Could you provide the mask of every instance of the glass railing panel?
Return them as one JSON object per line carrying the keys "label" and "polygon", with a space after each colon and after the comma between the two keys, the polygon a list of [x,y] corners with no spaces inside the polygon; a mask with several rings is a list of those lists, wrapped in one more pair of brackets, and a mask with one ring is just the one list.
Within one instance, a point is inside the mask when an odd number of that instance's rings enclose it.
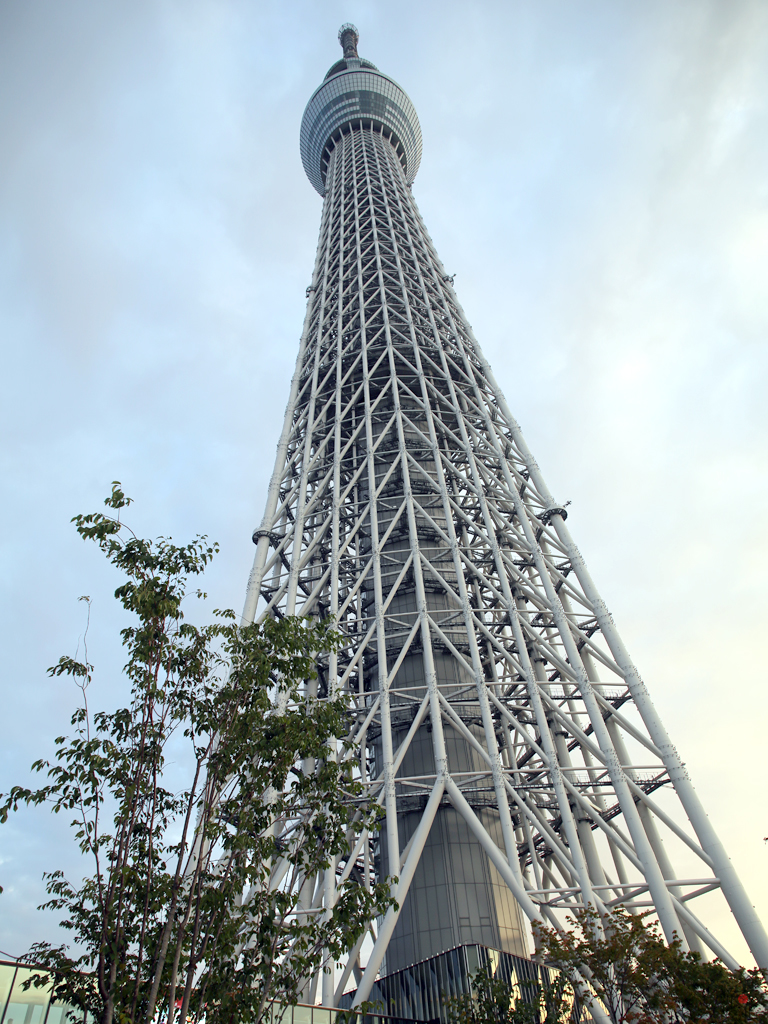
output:
{"label": "glass railing panel", "polygon": [[293,1006],[293,1024],[312,1024],[312,1006]]}
{"label": "glass railing panel", "polygon": [[4,964],[0,964],[0,1020],[2,1019],[11,989],[16,969],[16,965]]}
{"label": "glass railing panel", "polygon": [[3,1024],[43,1024],[50,997],[50,984],[41,989],[31,986],[25,991],[22,984],[38,971],[30,968],[19,967],[14,982],[5,1014]]}
{"label": "glass railing panel", "polygon": [[285,1006],[278,1002],[273,1002],[273,1007],[271,1019],[271,1024],[292,1024],[293,1007],[289,1005]]}
{"label": "glass railing panel", "polygon": [[53,1003],[50,1008],[45,1024],[69,1024],[70,1019],[67,1015],[69,1008],[66,1004],[59,1004]]}

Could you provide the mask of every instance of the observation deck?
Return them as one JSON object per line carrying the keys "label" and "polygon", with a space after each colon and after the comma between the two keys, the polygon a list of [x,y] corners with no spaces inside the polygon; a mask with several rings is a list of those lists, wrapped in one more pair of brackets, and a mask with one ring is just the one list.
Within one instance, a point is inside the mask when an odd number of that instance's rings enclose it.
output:
{"label": "observation deck", "polygon": [[405,91],[391,78],[380,71],[369,61],[360,58],[357,53],[358,32],[353,25],[345,24],[338,32],[345,55],[329,69],[323,82],[310,98],[303,116],[300,134],[300,150],[304,169],[312,185],[321,196],[325,196],[325,179],[331,150],[343,132],[355,127],[371,127],[382,132],[390,140],[398,155],[409,185],[413,182],[419,167],[422,149],[421,129],[414,106]]}

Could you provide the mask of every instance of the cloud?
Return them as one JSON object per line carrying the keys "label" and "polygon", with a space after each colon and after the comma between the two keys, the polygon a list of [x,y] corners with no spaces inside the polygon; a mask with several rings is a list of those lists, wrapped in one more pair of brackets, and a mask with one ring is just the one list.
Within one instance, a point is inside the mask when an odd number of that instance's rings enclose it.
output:
{"label": "cloud", "polygon": [[[361,51],[405,86],[421,117],[426,150],[414,193],[475,330],[557,498],[572,498],[573,530],[752,896],[768,908],[760,816],[765,774],[760,728],[766,709],[761,636],[766,614],[766,346],[768,234],[768,10],[761,2],[537,3],[384,2],[251,4],[240,0],[166,0],[122,6],[30,0],[0,10],[0,335],[3,347],[0,533],[5,667],[1,787],[17,781],[65,725],[73,696],[43,673],[83,632],[78,594],[95,596],[94,649],[105,703],[115,694],[122,652],[110,646],[112,578],[74,536],[68,518],[97,505],[116,476],[134,497],[138,529],[182,538],[203,530],[224,544],[208,585],[213,605],[240,607],[284,408],[315,250],[321,205],[300,169],[297,136],[303,105],[337,55],[337,25],[353,19],[361,30]],[[56,822],[24,814],[4,834],[2,949],[20,953],[39,934],[31,908],[43,897],[38,875],[68,842]],[[726,912],[713,906],[711,919],[740,957],[747,955]]]}

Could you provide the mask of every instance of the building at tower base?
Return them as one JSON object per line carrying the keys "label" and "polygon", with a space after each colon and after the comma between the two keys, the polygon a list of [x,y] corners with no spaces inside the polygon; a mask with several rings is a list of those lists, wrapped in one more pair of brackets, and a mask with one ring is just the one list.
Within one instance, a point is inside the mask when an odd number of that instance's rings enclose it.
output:
{"label": "building at tower base", "polygon": [[[448,1024],[447,1000],[473,992],[473,979],[478,970],[489,965],[495,977],[503,979],[517,995],[532,1006],[539,1005],[538,992],[553,983],[557,972],[530,959],[476,945],[466,945],[455,948],[391,974],[384,975],[375,982],[369,998],[372,1008],[400,1021],[415,1021]],[[588,1009],[575,1000],[571,1008],[571,1020],[580,1024],[589,1024],[593,1019]],[[342,996],[339,1007],[347,1009],[355,1005],[355,990]]]}

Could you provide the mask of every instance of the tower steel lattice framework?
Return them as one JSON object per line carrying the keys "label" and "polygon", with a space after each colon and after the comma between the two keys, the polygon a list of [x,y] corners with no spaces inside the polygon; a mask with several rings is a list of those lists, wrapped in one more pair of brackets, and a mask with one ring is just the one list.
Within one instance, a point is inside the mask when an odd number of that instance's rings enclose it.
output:
{"label": "tower steel lattice framework", "polygon": [[[568,530],[566,509],[554,500],[473,334],[410,192],[422,152],[418,115],[401,87],[357,54],[357,30],[347,24],[339,33],[344,52],[306,106],[300,148],[309,179],[324,199],[317,254],[299,352],[247,593],[244,621],[271,615],[333,616],[346,638],[341,652],[320,659],[317,696],[342,693],[348,696],[358,772],[383,810],[379,834],[352,835],[349,852],[319,879],[307,879],[307,912],[331,906],[339,879],[396,876],[397,909],[371,925],[366,966],[360,964],[361,941],[344,970],[308,984],[308,994],[332,1006],[357,977],[357,1003],[367,998],[379,971],[390,973],[456,946],[473,943],[530,956],[525,919],[556,924],[578,907],[654,910],[668,939],[677,933],[689,947],[714,953],[732,967],[737,963],[696,912],[695,897],[720,889],[759,965],[768,966],[767,937]],[[689,867],[678,874],[670,850]]]}

